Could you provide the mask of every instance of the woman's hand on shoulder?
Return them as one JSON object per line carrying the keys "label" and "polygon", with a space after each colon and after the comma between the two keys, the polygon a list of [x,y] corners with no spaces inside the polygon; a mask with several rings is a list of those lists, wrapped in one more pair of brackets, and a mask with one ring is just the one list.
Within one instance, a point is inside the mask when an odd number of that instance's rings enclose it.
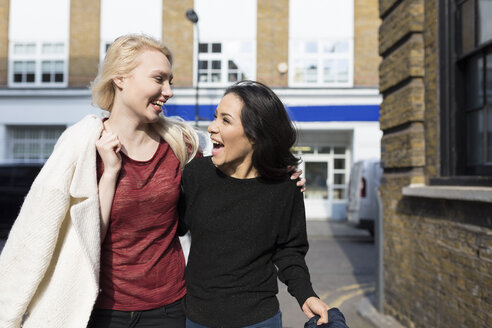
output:
{"label": "woman's hand on shoulder", "polygon": [[122,161],[120,152],[121,150],[121,144],[117,136],[109,131],[103,130],[100,138],[96,142],[96,148],[104,164],[104,174],[113,174],[117,175],[121,168],[121,163]]}
{"label": "woman's hand on shoulder", "polygon": [[317,297],[312,296],[307,299],[302,306],[302,310],[306,315],[309,319],[318,314],[320,317],[317,322],[318,325],[324,324],[328,324],[328,310],[331,308],[327,304]]}

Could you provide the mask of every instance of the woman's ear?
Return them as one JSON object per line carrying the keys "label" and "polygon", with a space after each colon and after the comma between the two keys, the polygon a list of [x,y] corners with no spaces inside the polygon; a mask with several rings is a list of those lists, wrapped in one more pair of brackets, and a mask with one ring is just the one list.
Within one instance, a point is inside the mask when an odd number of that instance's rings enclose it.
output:
{"label": "woman's ear", "polygon": [[117,78],[113,78],[113,82],[119,89],[123,89],[124,81],[124,77],[115,77]]}

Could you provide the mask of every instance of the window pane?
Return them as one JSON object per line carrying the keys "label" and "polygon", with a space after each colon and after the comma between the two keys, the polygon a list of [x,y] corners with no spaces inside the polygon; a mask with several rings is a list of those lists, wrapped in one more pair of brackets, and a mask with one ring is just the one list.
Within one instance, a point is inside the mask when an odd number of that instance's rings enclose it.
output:
{"label": "window pane", "polygon": [[236,73],[229,73],[228,76],[228,81],[230,82],[234,82],[238,81],[238,74]]}
{"label": "window pane", "polygon": [[26,66],[26,70],[27,72],[31,72],[34,73],[35,69],[35,62],[33,61],[27,61],[29,62],[25,62]]}
{"label": "window pane", "polygon": [[221,53],[221,43],[213,43],[212,46],[212,53]]}
{"label": "window pane", "polygon": [[43,73],[42,76],[42,82],[50,82],[51,80],[51,74],[49,73]]}
{"label": "window pane", "polygon": [[23,71],[24,63],[19,61],[15,61],[13,66],[14,72],[21,72]]}
{"label": "window pane", "polygon": [[42,64],[42,71],[45,72],[50,72],[51,70],[51,62],[47,61],[43,61]]}
{"label": "window pane", "polygon": [[22,74],[20,73],[14,73],[14,82],[18,83],[22,82]]}
{"label": "window pane", "polygon": [[336,78],[336,64],[335,60],[325,60],[324,63],[324,71],[323,69],[324,77],[324,82],[327,83],[331,83],[335,82]]}
{"label": "window pane", "polygon": [[335,189],[334,187],[333,192],[333,199],[345,199],[345,189]]}
{"label": "window pane", "polygon": [[25,50],[24,49],[24,45],[22,44],[15,44],[14,47],[14,54],[23,54]]}
{"label": "window pane", "polygon": [[479,0],[478,17],[479,22],[478,31],[479,44],[484,43],[492,39],[492,1],[488,0]]}
{"label": "window pane", "polygon": [[305,67],[305,82],[309,82],[316,83],[317,81],[317,66],[316,62],[313,61],[309,61]]}
{"label": "window pane", "polygon": [[64,62],[62,61],[56,61],[54,62],[55,66],[55,72],[61,73],[59,72],[63,73],[64,69]]}
{"label": "window pane", "polygon": [[30,73],[26,74],[26,82],[30,82],[31,83],[35,81],[35,75],[33,73]]}
{"label": "window pane", "polygon": [[228,64],[229,69],[238,69],[238,66],[233,62],[235,61],[230,60],[229,59]]}
{"label": "window pane", "polygon": [[492,162],[492,108],[488,108],[487,115],[487,162]]}
{"label": "window pane", "polygon": [[345,169],[345,159],[334,159],[334,168],[337,169]]}
{"label": "window pane", "polygon": [[296,67],[294,69],[294,78],[293,78],[295,83],[299,83],[303,82],[304,71],[303,71],[302,67],[298,66],[297,66],[298,64],[296,63]]}
{"label": "window pane", "polygon": [[221,78],[220,80],[220,73],[212,73],[211,76],[211,81],[214,82],[220,82]]}
{"label": "window pane", "polygon": [[461,52],[464,53],[468,52],[474,49],[475,45],[475,27],[474,4],[474,0],[468,0],[463,3],[461,7]]}
{"label": "window pane", "polygon": [[54,52],[53,49],[53,45],[50,43],[44,43],[42,46],[42,53],[45,54],[52,54]]}
{"label": "window pane", "polygon": [[346,41],[340,41],[335,44],[335,51],[333,52],[340,53],[347,53],[348,51],[348,42]]}
{"label": "window pane", "polygon": [[467,145],[467,165],[474,165],[479,164],[483,162],[483,146],[484,148],[483,139],[483,111],[479,110],[468,113],[467,118],[467,129],[466,133],[467,139],[466,141]]}
{"label": "window pane", "polygon": [[327,179],[328,169],[327,170],[328,164],[325,162],[305,162],[306,189],[305,194],[306,199],[328,199]]}
{"label": "window pane", "polygon": [[31,43],[26,45],[26,49],[25,53],[28,54],[35,54],[35,44],[34,44]]}
{"label": "window pane", "polygon": [[62,54],[64,51],[64,44],[62,43],[58,43],[54,45],[55,47],[54,52],[58,54]]}
{"label": "window pane", "polygon": [[305,45],[305,53],[312,54],[316,54],[318,51],[318,43],[316,42],[306,42]]}
{"label": "window pane", "polygon": [[221,69],[221,62],[219,61],[214,60],[213,62],[212,60],[212,69]]}
{"label": "window pane", "polygon": [[338,82],[348,82],[348,60],[345,59],[341,59],[337,61],[337,66],[338,70],[337,79]]}
{"label": "window pane", "polygon": [[335,52],[336,44],[331,42],[327,43],[325,43],[323,47],[323,52],[326,53],[333,53]]}
{"label": "window pane", "polygon": [[205,73],[200,73],[199,76],[199,81],[202,82],[208,82],[208,75]]}
{"label": "window pane", "polygon": [[337,154],[343,154],[344,156],[346,149],[345,147],[344,147],[335,147],[334,149],[334,153]]}
{"label": "window pane", "polygon": [[469,59],[464,68],[465,101],[465,109],[474,109],[479,108],[483,106],[483,57],[476,56]]}
{"label": "window pane", "polygon": [[330,147],[322,146],[318,148],[318,153],[330,153],[331,148]]}
{"label": "window pane", "polygon": [[56,73],[55,76],[55,82],[63,82],[63,80],[64,74],[62,73]]}
{"label": "window pane", "polygon": [[296,146],[292,147],[292,151],[296,152],[300,151],[305,154],[314,154],[314,147],[308,146],[298,145],[300,146]]}
{"label": "window pane", "polygon": [[334,174],[334,184],[345,184],[345,174]]}
{"label": "window pane", "polygon": [[492,104],[492,53],[489,53],[486,57],[486,67],[487,65],[486,74],[486,98],[487,104]]}
{"label": "window pane", "polygon": [[199,63],[199,69],[207,69],[208,67],[208,61],[202,60],[200,60]]}
{"label": "window pane", "polygon": [[208,51],[208,44],[206,43],[200,43],[199,46],[199,52],[202,53],[207,53]]}

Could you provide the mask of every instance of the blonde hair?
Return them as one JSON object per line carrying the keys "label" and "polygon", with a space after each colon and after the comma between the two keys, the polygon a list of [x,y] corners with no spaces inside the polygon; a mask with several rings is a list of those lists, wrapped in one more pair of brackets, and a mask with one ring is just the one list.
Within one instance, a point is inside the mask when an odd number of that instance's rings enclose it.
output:
{"label": "blonde hair", "polygon": [[[143,50],[156,50],[162,53],[169,61],[172,66],[173,61],[173,57],[169,48],[154,38],[143,34],[129,34],[118,37],[108,49],[107,53],[96,77],[91,84],[92,98],[93,104],[102,109],[111,112],[114,102],[116,89],[113,79],[127,75],[138,65],[137,57]],[[158,124],[163,131],[162,135],[167,143],[170,145],[180,162],[182,167],[194,157],[198,148],[198,137],[194,129],[179,118],[162,117]]]}

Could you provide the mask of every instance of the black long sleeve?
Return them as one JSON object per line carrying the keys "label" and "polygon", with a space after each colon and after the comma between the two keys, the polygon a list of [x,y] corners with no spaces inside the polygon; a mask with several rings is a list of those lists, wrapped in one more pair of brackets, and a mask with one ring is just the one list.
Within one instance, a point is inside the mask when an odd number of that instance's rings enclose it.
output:
{"label": "black long sleeve", "polygon": [[185,201],[183,220],[192,233],[192,243],[186,271],[187,295],[185,299],[185,308],[187,315],[191,320],[204,325],[215,327],[240,327],[260,322],[273,316],[278,312],[279,307],[276,295],[278,291],[277,276],[287,284],[289,292],[297,299],[301,306],[309,296],[316,296],[311,286],[310,277],[304,258],[308,249],[303,198],[295,183],[287,177],[283,180],[274,182],[260,179],[237,179],[223,175],[212,163],[209,157],[194,160],[185,167],[182,177]]}

